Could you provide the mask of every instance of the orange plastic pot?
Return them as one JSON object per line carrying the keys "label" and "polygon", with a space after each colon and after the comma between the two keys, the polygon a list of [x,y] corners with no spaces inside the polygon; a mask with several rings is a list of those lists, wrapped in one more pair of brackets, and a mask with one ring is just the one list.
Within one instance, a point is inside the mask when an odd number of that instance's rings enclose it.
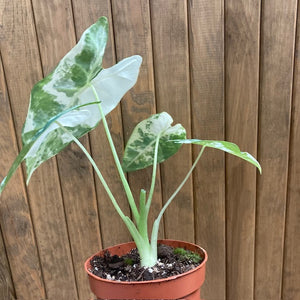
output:
{"label": "orange plastic pot", "polygon": [[103,255],[105,250],[109,250],[112,255],[118,255],[120,256],[125,254],[135,247],[135,243],[131,242],[111,247],[108,248],[90,257],[85,264],[85,269],[88,274],[89,281],[91,289],[98,299],[170,299],[200,300],[200,290],[205,278],[205,266],[207,259],[207,254],[205,250],[194,244],[181,241],[171,240],[160,240],[159,243],[165,244],[174,247],[180,247],[200,254],[204,259],[200,265],[194,269],[178,276],[173,276],[168,278],[148,281],[122,282],[113,281],[100,278],[90,272],[90,260],[95,255]]}

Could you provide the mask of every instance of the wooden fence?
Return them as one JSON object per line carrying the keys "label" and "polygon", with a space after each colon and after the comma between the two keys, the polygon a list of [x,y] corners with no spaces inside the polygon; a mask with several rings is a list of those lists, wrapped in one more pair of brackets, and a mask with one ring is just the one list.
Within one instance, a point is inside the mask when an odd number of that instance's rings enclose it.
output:
{"label": "wooden fence", "polygon": [[[206,300],[277,300],[300,300],[300,191],[299,187],[300,165],[300,77],[299,44],[300,23],[297,17],[298,0],[149,0],[0,0],[0,180],[4,177],[21,147],[21,128],[26,116],[31,86],[53,69],[66,52],[73,47],[83,31],[99,17],[105,14],[110,20],[110,39],[106,51],[104,65],[108,67],[126,56],[140,54],[144,59],[137,85],[124,97],[121,105],[107,118],[120,155],[129,135],[136,123],[155,112],[167,111],[186,128],[189,136],[205,139],[224,139],[237,143],[240,147],[258,157],[264,172],[259,176],[254,167],[236,158],[226,156],[218,150],[207,150],[202,161],[181,193],[165,214],[159,237],[182,239],[198,243],[208,250],[209,258],[203,295]],[[130,240],[130,236],[116,214],[85,157],[75,145],[70,145],[65,151],[39,168],[32,177],[29,186],[25,186],[25,169],[20,167],[0,199],[0,299],[39,299],[91,299],[83,266],[84,260],[99,248]],[[199,148],[182,147],[181,153],[161,165],[157,180],[151,220],[157,215],[158,210],[186,173]],[[103,132],[101,125],[82,141],[92,153],[123,209],[129,214],[129,209],[113,166]],[[151,169],[127,175],[136,196],[142,187],[149,188],[148,181],[151,175]]]}

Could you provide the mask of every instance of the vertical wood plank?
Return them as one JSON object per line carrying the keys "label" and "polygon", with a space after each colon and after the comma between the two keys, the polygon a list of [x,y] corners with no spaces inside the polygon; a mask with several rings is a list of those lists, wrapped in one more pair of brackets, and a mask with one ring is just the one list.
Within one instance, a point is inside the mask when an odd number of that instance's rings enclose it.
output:
{"label": "vertical wood plank", "polygon": [[[137,83],[131,91],[127,93],[122,101],[122,110],[124,133],[125,140],[127,141],[135,126],[139,122],[147,118],[156,111],[153,71],[153,64],[149,4],[148,0],[125,0],[112,0],[114,27],[117,56],[119,60],[130,55],[138,54],[143,57],[143,62]],[[152,168],[148,168],[137,172],[129,173],[128,177],[130,184],[133,188],[133,192],[135,199],[139,199],[140,190],[144,189],[149,193],[152,174]],[[154,193],[149,216],[149,231],[152,227],[152,225],[160,210],[162,205],[162,199],[160,181],[160,174],[158,170],[156,180],[156,188]],[[159,238],[163,238],[163,221],[160,227]]]}
{"label": "vertical wood plank", "polygon": [[[180,123],[186,128],[188,136],[191,136],[190,103],[189,59],[188,40],[187,7],[187,1],[174,1],[155,0],[150,1],[153,49],[155,82],[157,106],[158,112],[167,111],[173,118],[175,123]],[[192,182],[191,177],[166,212],[164,221],[166,238],[182,239],[188,241],[194,241],[194,224]],[[191,148],[183,146],[179,153],[161,165],[163,200],[166,201],[172,194],[183,179],[191,166],[192,157]]]}
{"label": "vertical wood plank", "polygon": [[292,115],[291,140],[290,147],[289,170],[288,193],[287,205],[286,226],[285,232],[283,280],[282,300],[291,300],[300,298],[300,261],[299,257],[300,249],[300,192],[299,188],[300,168],[300,159],[299,155],[300,139],[300,60],[299,56],[300,44],[300,11],[298,6],[297,30],[295,59],[293,96]]}
{"label": "vertical wood plank", "polygon": [[255,268],[255,299],[281,299],[281,293],[283,245],[285,220],[289,142],[291,101],[294,49],[297,0],[283,1],[262,1],[261,59],[260,98],[259,133],[259,142],[258,155],[264,174],[258,178],[256,247]]}
{"label": "vertical wood plank", "polygon": [[[13,285],[11,272],[4,242],[1,227],[2,220],[0,218],[0,298],[7,299],[15,299],[15,294],[14,285]],[[0,90],[0,107],[2,114],[0,114],[0,129],[4,130],[5,125],[7,127],[6,121],[13,121],[11,119],[9,120],[5,117],[3,117],[4,113],[8,116],[12,117],[9,108],[9,102],[6,88],[4,75],[1,56],[0,57],[0,83],[1,81]],[[0,152],[2,157],[2,142],[0,148]],[[1,201],[7,201],[7,199],[0,199],[0,203]],[[2,208],[1,203],[0,205],[0,213]],[[1,174],[1,179],[5,176]],[[7,141],[3,139],[0,140],[7,142]],[[13,134],[14,137],[14,131]]]}
{"label": "vertical wood plank", "polygon": [[11,273],[4,243],[2,233],[0,227],[0,299],[4,299],[11,300],[15,299],[15,295],[14,286],[12,280]]}
{"label": "vertical wood plank", "polygon": [[[257,125],[258,103],[259,73],[259,47],[260,1],[251,1],[247,0],[239,1],[225,1],[225,8],[226,32],[225,36],[226,94],[226,140],[236,143],[243,149],[255,156],[257,149]],[[255,210],[256,204],[256,168],[249,164],[236,158],[228,156],[226,162],[226,193],[227,205],[226,209],[227,241],[227,299],[253,299],[254,279]]]}
{"label": "vertical wood plank", "polygon": [[[97,129],[90,133],[91,147],[93,157],[100,169],[103,175],[124,213],[130,216],[130,211],[119,176],[117,173],[113,159],[102,124],[101,123]],[[77,37],[78,38],[91,21],[95,21],[102,15],[108,17],[109,23],[109,38],[105,52],[103,63],[104,67],[109,67],[115,64],[115,51],[111,9],[111,3],[107,0],[91,0],[85,1],[77,0],[73,0],[74,13]],[[127,229],[119,216],[115,210],[100,181],[96,178],[96,182],[101,231],[103,247],[106,247],[130,240],[130,236]],[[122,121],[120,105],[116,109],[106,116],[110,129],[119,157],[122,155],[124,142],[123,137]]]}
{"label": "vertical wood plank", "polygon": [[[28,188],[28,192],[31,211],[41,262],[47,297],[51,299],[66,298],[77,299],[77,294],[68,235],[57,169],[56,159],[51,159],[36,171],[33,175]],[[24,122],[27,111],[30,91],[34,83],[41,79],[42,75],[32,10],[31,1],[5,1],[6,10],[4,14],[3,27],[5,31],[5,39],[2,40],[1,47],[3,62],[6,72],[7,82],[16,129],[19,142],[20,140],[22,124]]]}
{"label": "vertical wood plank", "polygon": [[[0,222],[5,244],[5,248],[2,243],[2,233],[1,236],[0,254],[1,262],[0,267],[1,278],[3,274],[8,284],[8,288],[13,287],[10,280],[9,267],[6,258],[5,249],[6,248],[15,288],[16,296],[25,299],[41,299],[45,298],[45,290],[41,270],[30,212],[25,191],[21,169],[19,169],[0,197]],[[2,64],[2,60],[0,55],[0,152],[1,156],[0,163],[0,180],[3,179],[16,156],[18,151],[14,128],[6,86]],[[0,7],[0,15],[3,17],[4,7]]]}
{"label": "vertical wood plank", "polygon": [[[192,135],[194,138],[224,140],[224,135],[224,20],[224,9],[223,0],[191,1],[189,3],[189,20],[190,24],[189,33],[191,84],[192,128]],[[204,298],[221,300],[225,298],[225,199],[225,158],[222,152],[208,149],[196,168],[193,175],[193,183],[195,210],[195,220],[196,242],[207,250],[211,258],[207,265],[206,278],[202,293]],[[200,149],[196,147],[193,153],[195,158]]]}
{"label": "vertical wood plank", "polygon": [[[60,181],[62,189],[70,243],[72,252],[72,256],[79,299],[86,299],[92,296],[88,283],[86,274],[83,267],[83,263],[88,256],[98,251],[101,246],[101,239],[97,208],[97,201],[94,183],[93,170],[89,162],[83,153],[75,144],[71,144],[70,146],[57,156],[59,169]],[[71,2],[69,0],[41,1],[32,1],[35,19],[43,70],[45,75],[55,68],[61,58],[76,44],[76,40],[73,19]],[[81,141],[89,152],[89,141],[87,135]]]}

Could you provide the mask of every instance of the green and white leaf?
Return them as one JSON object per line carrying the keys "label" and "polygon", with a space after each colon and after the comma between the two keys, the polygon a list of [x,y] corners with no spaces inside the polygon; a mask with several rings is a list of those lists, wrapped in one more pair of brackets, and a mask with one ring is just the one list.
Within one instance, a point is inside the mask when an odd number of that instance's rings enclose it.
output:
{"label": "green and white leaf", "polygon": [[[108,23],[106,17],[101,17],[98,21],[86,30],[78,43],[60,62],[54,71],[35,85],[31,92],[29,109],[22,133],[23,148],[0,186],[0,193],[21,162],[25,159],[27,168],[27,183],[36,168],[42,163],[64,149],[72,140],[72,135],[79,138],[97,126],[100,121],[99,100],[105,115],[116,107],[123,96],[136,82],[142,60],[138,55],[127,58],[110,68],[102,69],[102,60],[108,37]],[[58,123],[67,128],[69,134],[59,127]],[[96,100],[92,87],[92,85],[100,98]]]}
{"label": "green and white leaf", "polygon": [[184,140],[180,140],[174,141],[181,144],[195,144],[213,148],[218,149],[231,154],[249,162],[258,168],[261,174],[262,170],[261,167],[259,163],[252,155],[247,152],[241,152],[239,148],[236,144],[229,142],[225,141],[207,140],[191,139],[188,139]]}
{"label": "green and white leaf", "polygon": [[154,153],[156,140],[159,135],[158,156],[158,163],[162,162],[177,152],[181,145],[177,143],[169,142],[170,140],[179,139],[186,139],[186,132],[183,126],[179,124],[172,126],[173,120],[171,116],[165,112],[162,113],[153,115],[149,118],[139,123],[135,128],[126,146],[123,159],[123,169],[128,172],[145,168],[152,165],[154,162]]}

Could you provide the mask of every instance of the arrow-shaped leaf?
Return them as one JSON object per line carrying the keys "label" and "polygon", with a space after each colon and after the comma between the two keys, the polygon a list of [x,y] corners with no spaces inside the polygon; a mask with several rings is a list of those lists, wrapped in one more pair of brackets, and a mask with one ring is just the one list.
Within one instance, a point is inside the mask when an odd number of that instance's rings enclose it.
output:
{"label": "arrow-shaped leaf", "polygon": [[154,153],[156,140],[159,135],[158,156],[158,163],[162,162],[177,152],[181,145],[174,143],[170,143],[169,140],[180,139],[184,139],[186,136],[186,132],[182,125],[179,124],[172,126],[173,120],[171,116],[165,112],[153,115],[149,118],[139,123],[135,128],[126,146],[123,159],[123,167],[124,171],[132,171],[146,168],[154,163]]}
{"label": "arrow-shaped leaf", "polygon": [[236,144],[230,142],[224,141],[208,140],[190,139],[186,139],[184,140],[178,140],[174,141],[174,142],[182,144],[195,144],[213,148],[218,149],[236,156],[249,162],[255,166],[259,169],[260,173],[262,172],[261,167],[259,163],[252,155],[247,152],[241,152],[239,148]]}
{"label": "arrow-shaped leaf", "polygon": [[[54,71],[34,86],[31,92],[30,103],[27,117],[22,132],[23,149],[17,158],[0,186],[0,193],[21,162],[26,158],[27,174],[27,183],[36,168],[45,161],[63,150],[72,140],[71,135],[66,133],[59,127],[58,123],[66,128],[74,137],[79,138],[97,126],[100,121],[99,100],[105,115],[116,107],[122,97],[136,82],[142,60],[141,56],[133,56],[125,59],[108,69],[102,69],[102,60],[108,36],[108,25],[106,17],[102,17],[84,32],[79,42],[60,62]],[[95,98],[93,87],[96,91],[100,99]]]}

